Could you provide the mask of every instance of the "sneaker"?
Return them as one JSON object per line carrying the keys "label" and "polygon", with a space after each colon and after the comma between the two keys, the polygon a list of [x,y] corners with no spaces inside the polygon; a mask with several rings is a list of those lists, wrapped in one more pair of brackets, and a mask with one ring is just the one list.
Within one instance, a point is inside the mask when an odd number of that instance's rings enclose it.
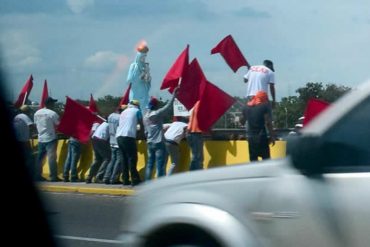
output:
{"label": "sneaker", "polygon": [[35,180],[37,181],[41,181],[39,182],[43,181],[47,181],[48,180],[43,177],[40,177]]}
{"label": "sneaker", "polygon": [[140,181],[132,181],[131,185],[132,187],[136,186],[142,182]]}

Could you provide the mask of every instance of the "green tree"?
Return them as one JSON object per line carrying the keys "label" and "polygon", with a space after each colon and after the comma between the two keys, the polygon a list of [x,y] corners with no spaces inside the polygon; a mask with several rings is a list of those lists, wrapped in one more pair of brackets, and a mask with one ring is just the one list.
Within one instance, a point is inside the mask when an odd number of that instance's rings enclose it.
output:
{"label": "green tree", "polygon": [[320,99],[325,101],[331,103],[339,98],[351,89],[351,88],[344,86],[339,86],[333,83],[330,83],[325,85],[321,82],[308,82],[305,86],[297,89],[298,96],[291,96],[282,98],[281,102],[278,103],[274,111],[274,119],[275,127],[280,128],[293,127],[297,121],[299,117],[303,116],[307,103],[311,98]]}

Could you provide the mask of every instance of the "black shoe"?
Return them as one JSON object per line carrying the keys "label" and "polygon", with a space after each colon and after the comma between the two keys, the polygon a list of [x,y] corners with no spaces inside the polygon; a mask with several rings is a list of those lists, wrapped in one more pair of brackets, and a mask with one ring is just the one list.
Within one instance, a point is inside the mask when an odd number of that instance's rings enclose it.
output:
{"label": "black shoe", "polygon": [[105,179],[103,180],[104,184],[108,184],[106,185],[111,184],[109,180],[107,179]]}
{"label": "black shoe", "polygon": [[133,181],[131,184],[132,187],[136,186],[142,182],[140,181]]}
{"label": "black shoe", "polygon": [[57,177],[58,178],[54,178],[49,181],[53,182],[61,182],[62,180],[61,179]]}
{"label": "black shoe", "polygon": [[127,181],[123,182],[124,187],[125,186],[127,186],[131,185],[131,182],[130,181]]}
{"label": "black shoe", "polygon": [[73,178],[72,177],[71,182],[76,183],[74,182],[79,182],[79,179],[77,178]]}
{"label": "black shoe", "polygon": [[46,181],[48,180],[43,177],[40,177],[34,180],[41,182],[44,181]]}
{"label": "black shoe", "polygon": [[88,184],[92,183],[92,182],[91,178],[87,178],[85,181],[87,185]]}
{"label": "black shoe", "polygon": [[70,181],[69,178],[64,178],[63,181],[65,182],[69,182]]}

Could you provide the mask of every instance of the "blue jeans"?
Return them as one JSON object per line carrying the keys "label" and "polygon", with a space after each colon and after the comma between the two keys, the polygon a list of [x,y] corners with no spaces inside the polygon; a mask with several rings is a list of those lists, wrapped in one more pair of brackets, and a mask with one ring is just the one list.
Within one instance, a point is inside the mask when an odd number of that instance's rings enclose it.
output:
{"label": "blue jeans", "polygon": [[165,176],[166,175],[165,164],[167,154],[164,142],[159,142],[161,143],[148,143],[147,151],[148,153],[148,160],[145,173],[145,180],[150,180],[152,176],[154,166],[155,162],[157,166],[157,177]]}
{"label": "blue jeans", "polygon": [[203,169],[203,141],[202,134],[200,133],[188,133],[187,137],[187,141],[189,146],[191,150],[191,161],[189,170],[192,171],[192,170],[196,170]]}
{"label": "blue jeans", "polygon": [[92,138],[92,143],[94,155],[94,160],[90,168],[89,174],[87,178],[88,182],[89,180],[91,181],[95,176],[96,178],[96,182],[99,182],[103,180],[103,178],[106,168],[110,161],[111,156],[111,152],[110,145],[108,141],[96,138]]}
{"label": "blue jeans", "polygon": [[122,172],[123,168],[123,157],[120,149],[118,148],[120,147],[112,147],[111,145],[111,160],[107,167],[106,172],[105,170],[104,179],[102,179],[106,182],[114,183],[119,181],[119,177]]}
{"label": "blue jeans", "polygon": [[179,163],[180,157],[180,148],[178,144],[168,142],[167,140],[165,144],[167,152],[169,155],[171,159],[171,166],[169,170],[168,175],[172,175],[176,170],[177,167]]}
{"label": "blue jeans", "polygon": [[66,158],[64,165],[63,177],[66,179],[70,178],[69,177],[69,173],[71,172],[71,177],[73,180],[78,179],[77,166],[81,153],[81,143],[75,140],[69,140],[67,157]]}
{"label": "blue jeans", "polygon": [[57,154],[56,152],[57,148],[57,140],[52,140],[54,141],[44,143],[39,141],[38,146],[38,151],[36,168],[35,170],[36,172],[35,177],[36,175],[36,180],[42,180],[42,164],[46,154],[47,154],[49,166],[50,176],[51,181],[57,181],[57,160],[56,162]]}

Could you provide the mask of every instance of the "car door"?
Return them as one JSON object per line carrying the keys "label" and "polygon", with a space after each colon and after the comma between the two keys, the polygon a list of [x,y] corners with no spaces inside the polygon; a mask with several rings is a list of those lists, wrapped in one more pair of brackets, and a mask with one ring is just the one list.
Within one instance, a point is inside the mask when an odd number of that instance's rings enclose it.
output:
{"label": "car door", "polygon": [[343,116],[319,138],[330,147],[324,158],[327,162],[323,168],[323,173],[310,176],[306,176],[298,173],[284,174],[270,182],[269,190],[264,193],[259,213],[254,211],[255,220],[259,222],[267,246],[365,246],[369,246],[370,240],[370,134],[370,99],[367,98]]}

